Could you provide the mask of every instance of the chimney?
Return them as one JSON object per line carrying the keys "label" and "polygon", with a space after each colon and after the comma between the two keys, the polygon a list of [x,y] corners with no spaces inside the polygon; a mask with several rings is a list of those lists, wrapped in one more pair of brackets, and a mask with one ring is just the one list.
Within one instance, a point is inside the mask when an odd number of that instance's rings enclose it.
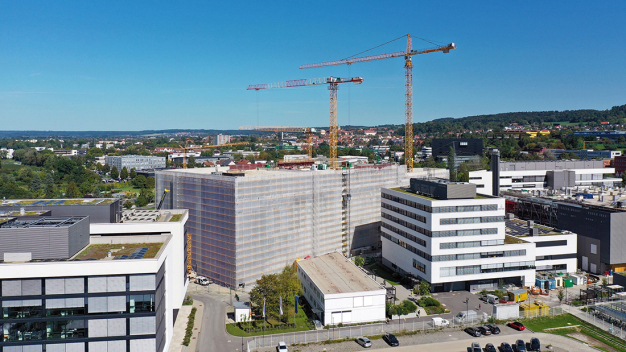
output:
{"label": "chimney", "polygon": [[532,227],[530,228],[529,229],[529,234],[532,238],[533,237],[539,236],[539,232],[537,228]]}
{"label": "chimney", "polygon": [[534,222],[533,220],[529,220],[528,219],[527,224],[529,228],[533,228],[534,226]]}
{"label": "chimney", "polygon": [[499,150],[495,149],[491,153],[491,162],[492,184],[492,195],[496,196],[500,196],[500,172],[499,168],[500,160],[500,155]]}

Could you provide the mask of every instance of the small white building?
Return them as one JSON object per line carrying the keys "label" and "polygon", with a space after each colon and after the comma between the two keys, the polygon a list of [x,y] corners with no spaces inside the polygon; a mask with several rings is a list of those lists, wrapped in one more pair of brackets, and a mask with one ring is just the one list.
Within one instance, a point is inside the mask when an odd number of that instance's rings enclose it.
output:
{"label": "small white building", "polygon": [[236,323],[248,321],[251,319],[251,307],[249,302],[235,302],[233,303],[234,311],[234,319]]}
{"label": "small white building", "polygon": [[297,261],[298,273],[301,280],[305,297],[320,320],[325,325],[330,325],[372,322],[385,320],[385,300],[386,290],[340,253],[335,252],[308,259]]}

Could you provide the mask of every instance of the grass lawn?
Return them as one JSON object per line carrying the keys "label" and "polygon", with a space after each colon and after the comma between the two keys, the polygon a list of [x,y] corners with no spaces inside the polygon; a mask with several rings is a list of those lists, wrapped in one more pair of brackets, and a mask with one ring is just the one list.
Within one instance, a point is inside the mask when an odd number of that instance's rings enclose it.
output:
{"label": "grass lawn", "polygon": [[[306,331],[311,329],[308,323],[309,319],[300,307],[298,314],[296,317],[296,327],[283,327],[282,329],[276,328],[272,328],[270,324],[277,323],[277,320],[269,317],[265,326],[265,331],[263,331],[263,320],[261,319],[255,321],[255,323],[235,323],[227,324],[226,329],[228,333],[234,336],[242,336],[246,337],[251,336],[256,336],[287,333],[291,332]],[[289,318],[289,323],[293,323],[293,309],[285,311],[285,312]],[[241,324],[242,330],[238,325]]]}
{"label": "grass lawn", "polygon": [[385,280],[392,285],[400,285],[400,283],[395,281],[396,279],[391,275],[394,274],[387,269],[378,264],[373,264],[369,269],[374,272],[377,276],[381,277]]}
{"label": "grass lawn", "polygon": [[[572,338],[567,334],[579,333],[596,340],[620,352],[626,352],[626,342],[611,334],[581,320],[570,314],[564,314],[552,317],[542,317],[523,320],[523,324],[530,329],[536,332],[541,332],[554,334]],[[614,352],[600,346],[594,346],[605,351]],[[589,341],[582,341],[588,344]],[[554,329],[556,328],[563,328],[561,329]]]}
{"label": "grass lawn", "polygon": [[112,257],[123,255],[131,255],[136,249],[143,248],[149,248],[143,258],[154,258],[164,243],[126,243],[124,244],[93,244],[88,247],[77,255],[76,259],[82,260],[95,259],[99,260],[107,257],[109,251],[112,251]]}

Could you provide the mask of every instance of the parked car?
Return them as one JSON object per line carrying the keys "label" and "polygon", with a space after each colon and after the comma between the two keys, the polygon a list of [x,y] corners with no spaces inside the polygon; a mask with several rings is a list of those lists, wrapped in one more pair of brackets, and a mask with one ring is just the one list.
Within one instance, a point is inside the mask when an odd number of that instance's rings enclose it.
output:
{"label": "parked car", "polygon": [[503,342],[502,344],[501,342],[500,348],[501,352],[513,352],[511,345],[505,342]]}
{"label": "parked car", "polygon": [[497,352],[497,350],[493,344],[492,343],[488,343],[485,347],[485,352]]}
{"label": "parked car", "polygon": [[524,341],[525,340],[518,339],[520,340],[517,340],[514,346],[515,348],[515,352],[526,352],[526,345]]}
{"label": "parked car", "polygon": [[479,343],[477,342],[473,342],[471,347],[471,351],[474,352],[482,352],[482,350]]}
{"label": "parked car", "polygon": [[507,323],[507,327],[508,326],[519,331],[521,331],[525,330],[525,326],[522,323],[514,321],[512,322]]}
{"label": "parked car", "polygon": [[494,324],[486,324],[488,325],[484,325],[490,330],[492,334],[499,334],[501,331],[498,326],[497,326]]}
{"label": "parked car", "polygon": [[368,348],[372,346],[371,341],[366,337],[358,337],[355,341],[360,345],[363,347]]}
{"label": "parked car", "polygon": [[490,329],[485,326],[484,326],[477,327],[481,334],[486,336],[491,335],[491,333]]}
{"label": "parked car", "polygon": [[386,333],[382,338],[385,342],[391,346],[399,346],[399,342],[397,338],[392,334],[388,333]]}
{"label": "parked car", "polygon": [[539,351],[541,350],[539,338],[531,338],[529,346],[529,351]]}
{"label": "parked car", "polygon": [[288,350],[287,346],[285,342],[281,341],[281,343],[280,341],[276,347],[276,352],[288,352]]}
{"label": "parked car", "polygon": [[471,336],[478,337],[482,336],[481,332],[477,329],[473,327],[468,327],[465,329],[465,333],[466,332],[471,335]]}
{"label": "parked car", "polygon": [[212,283],[208,278],[201,276],[200,276],[196,278],[196,283],[202,285],[202,286],[206,286]]}
{"label": "parked car", "polygon": [[433,327],[442,327],[449,326],[449,320],[438,317],[433,317],[432,320]]}

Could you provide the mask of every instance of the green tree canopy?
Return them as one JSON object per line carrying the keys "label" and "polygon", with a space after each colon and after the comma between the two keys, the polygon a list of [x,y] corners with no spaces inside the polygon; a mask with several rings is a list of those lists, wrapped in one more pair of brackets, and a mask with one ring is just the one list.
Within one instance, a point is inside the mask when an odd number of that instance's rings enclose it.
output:
{"label": "green tree canopy", "polygon": [[127,179],[129,177],[129,173],[127,168],[124,166],[121,171],[120,174],[120,178],[123,179]]}
{"label": "green tree canopy", "polygon": [[118,179],[119,177],[119,172],[116,166],[113,166],[110,173],[112,179]]}
{"label": "green tree canopy", "polygon": [[137,176],[136,170],[135,168],[131,168],[129,175],[130,178],[133,179]]}

